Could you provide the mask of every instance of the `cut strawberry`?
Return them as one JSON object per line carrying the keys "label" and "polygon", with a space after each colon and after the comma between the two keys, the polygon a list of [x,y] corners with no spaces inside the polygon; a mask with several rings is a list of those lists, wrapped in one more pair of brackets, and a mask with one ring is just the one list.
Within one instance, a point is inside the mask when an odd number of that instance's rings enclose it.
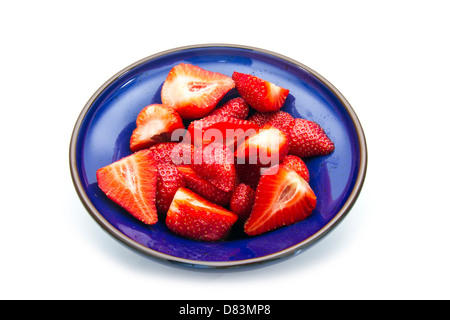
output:
{"label": "cut strawberry", "polygon": [[191,190],[210,201],[221,206],[225,207],[229,205],[232,194],[232,191],[228,192],[223,191],[213,185],[208,181],[202,178],[193,170],[191,165],[181,165],[177,167],[178,171],[182,174],[187,188]]}
{"label": "cut strawberry", "polygon": [[251,187],[241,182],[236,188],[233,193],[230,202],[230,210],[237,215],[240,222],[244,222],[249,216],[251,212],[254,200],[255,192]]}
{"label": "cut strawberry", "polygon": [[183,177],[174,164],[162,163],[157,165],[158,173],[156,193],[156,207],[159,214],[165,214],[169,208],[173,198],[177,190],[181,187],[185,187],[185,182]]}
{"label": "cut strawberry", "polygon": [[147,224],[155,224],[158,219],[155,201],[157,178],[157,167],[148,150],[148,149],[137,152],[102,168],[98,169],[96,174],[99,188],[106,194],[106,196],[129,212],[134,217]]}
{"label": "cut strawberry", "polygon": [[198,175],[212,184],[221,190],[227,192],[231,191],[236,187],[237,179],[236,171],[235,169],[233,153],[225,145],[214,142],[213,143],[200,147],[194,150],[194,156],[192,168]]}
{"label": "cut strawberry", "polygon": [[248,105],[242,97],[239,97],[232,99],[227,102],[218,108],[212,111],[208,116],[217,115],[223,116],[232,117],[243,120],[247,118],[250,109]]}
{"label": "cut strawberry", "polygon": [[150,147],[149,149],[153,158],[158,164],[163,163],[178,165],[185,164],[191,164],[194,148],[191,144],[172,142],[163,142]]}
{"label": "cut strawberry", "polygon": [[232,226],[237,221],[237,216],[229,210],[210,202],[187,188],[179,188],[174,197],[170,207],[167,213],[166,224],[170,230],[180,236],[196,240],[209,241],[215,241],[224,240],[228,235]]}
{"label": "cut strawberry", "polygon": [[245,100],[249,105],[258,111],[265,112],[277,111],[282,107],[289,93],[289,90],[278,86],[270,82],[249,74],[245,74],[237,72],[233,72],[232,78],[234,81],[238,92]]}
{"label": "cut strawberry", "polygon": [[330,153],[334,150],[334,144],[326,134],[324,130],[316,123],[312,121],[297,118],[294,121],[290,131],[290,153],[298,156],[302,158],[320,155],[326,155]]}
{"label": "cut strawberry", "polygon": [[279,111],[267,112],[256,112],[248,118],[248,121],[254,122],[256,124],[260,127],[266,124],[270,124],[288,134],[291,126],[294,119],[290,114],[284,111],[278,110]]}
{"label": "cut strawberry", "polygon": [[285,226],[301,221],[310,215],[316,206],[316,197],[309,184],[294,171],[287,168],[276,165],[265,172],[261,178],[255,194],[254,204],[250,216],[244,226],[245,233],[249,235],[257,235]]}
{"label": "cut strawberry", "polygon": [[213,142],[218,142],[226,145],[231,148],[235,148],[237,142],[243,137],[248,136],[254,133],[258,127],[254,123],[228,116],[216,115],[211,115],[198,120],[192,121],[188,128],[188,132],[191,140],[195,146],[199,146]]}
{"label": "cut strawberry", "polygon": [[151,146],[159,142],[170,141],[172,132],[178,129],[185,129],[181,118],[176,111],[160,104],[152,104],[142,109],[137,117],[136,123],[137,127],[133,132],[130,141],[130,149],[134,152]]}
{"label": "cut strawberry", "polygon": [[284,166],[295,171],[307,182],[309,182],[310,177],[309,176],[309,171],[304,161],[300,158],[294,155],[287,155],[281,164],[281,166]]}
{"label": "cut strawberry", "polygon": [[274,127],[266,125],[261,128],[253,135],[246,139],[244,143],[240,144],[237,148],[235,155],[237,158],[237,163],[243,164],[241,163],[255,164],[259,166],[270,166],[281,163],[289,150],[288,137],[280,130]]}
{"label": "cut strawberry", "polygon": [[197,66],[189,64],[182,63],[172,68],[167,77],[163,85],[161,93],[161,98],[163,104],[173,108],[178,112],[183,119],[193,119],[203,117],[214,109],[218,103],[228,91],[235,87],[234,81],[229,77],[222,74],[205,70]]}

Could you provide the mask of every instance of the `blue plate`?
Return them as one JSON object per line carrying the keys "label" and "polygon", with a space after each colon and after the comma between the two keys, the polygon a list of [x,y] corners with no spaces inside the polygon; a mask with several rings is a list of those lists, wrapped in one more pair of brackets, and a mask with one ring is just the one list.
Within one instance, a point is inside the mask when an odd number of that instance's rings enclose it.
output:
{"label": "blue plate", "polygon": [[[363,130],[355,113],[341,93],[324,78],[306,66],[287,57],[261,49],[237,45],[213,44],[182,47],[155,54],[133,64],[116,74],[95,92],[82,111],[75,125],[70,146],[70,167],[75,189],[87,210],[100,226],[116,239],[141,253],[159,259],[191,266],[210,267],[232,267],[271,261],[289,256],[300,252],[323,237],[345,217],[358,197],[364,181],[367,163],[367,151]],[[305,159],[310,172],[310,184],[318,199],[316,208],[306,220],[259,236],[249,237],[241,234],[232,236],[229,240],[215,243],[200,242],[182,238],[170,232],[163,220],[152,226],[142,224],[107,198],[98,187],[96,179],[96,170],[130,154],[129,141],[139,111],[148,104],[161,103],[161,87],[170,69],[181,62],[197,65],[205,69],[231,76],[234,71],[253,74],[290,90],[289,95],[282,109],[294,116],[314,121],[321,125],[335,144],[335,151],[329,155]]]}

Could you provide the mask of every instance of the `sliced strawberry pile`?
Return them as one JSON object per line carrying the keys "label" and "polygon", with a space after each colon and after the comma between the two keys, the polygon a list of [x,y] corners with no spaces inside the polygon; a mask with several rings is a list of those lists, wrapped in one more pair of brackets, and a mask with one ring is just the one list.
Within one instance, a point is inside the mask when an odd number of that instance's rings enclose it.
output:
{"label": "sliced strawberry pile", "polygon": [[[290,90],[252,75],[234,72],[232,77],[181,62],[170,70],[161,90],[161,103],[151,104],[141,110],[136,120],[136,127],[130,138],[131,155],[97,170],[97,179],[99,187],[109,198],[143,223],[151,225],[163,220],[170,230],[180,236],[201,241],[224,241],[233,228],[242,230],[249,236],[254,236],[301,221],[313,213],[317,199],[309,184],[310,176],[305,158],[326,155],[334,151],[335,146],[322,127],[310,120],[295,118],[282,109]],[[235,87],[238,97],[224,96]]]}

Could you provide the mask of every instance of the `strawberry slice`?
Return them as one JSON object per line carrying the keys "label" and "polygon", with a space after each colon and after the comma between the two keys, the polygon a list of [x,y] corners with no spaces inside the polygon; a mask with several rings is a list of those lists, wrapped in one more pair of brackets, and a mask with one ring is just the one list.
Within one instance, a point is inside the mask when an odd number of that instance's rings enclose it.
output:
{"label": "strawberry slice", "polygon": [[146,224],[154,224],[158,221],[157,212],[155,201],[157,177],[157,167],[148,150],[144,149],[97,170],[96,174],[99,188],[105,193],[108,198],[125,209],[133,216]]}
{"label": "strawberry slice", "polygon": [[157,179],[156,196],[156,207],[159,214],[165,214],[168,210],[175,194],[179,187],[185,187],[185,182],[183,177],[176,167],[177,166],[167,163],[162,163],[157,165],[158,175]]}
{"label": "strawberry slice", "polygon": [[243,120],[247,118],[250,109],[248,105],[242,97],[238,97],[233,99],[232,99],[227,102],[218,108],[212,111],[208,116],[217,115],[232,117]]}
{"label": "strawberry slice", "polygon": [[196,240],[209,241],[215,241],[224,240],[228,235],[232,226],[236,222],[237,217],[234,213],[203,198],[189,189],[183,188],[179,188],[174,197],[170,207],[167,213],[166,222],[167,227],[173,232],[180,236]]}
{"label": "strawberry slice", "polygon": [[326,155],[332,152],[335,148],[334,144],[326,134],[322,127],[321,127],[315,122],[298,118],[294,120],[294,121],[290,131],[290,153],[302,158],[320,155]]}
{"label": "strawberry slice", "polygon": [[151,146],[158,143],[166,141],[170,141],[171,134],[177,129],[184,129],[184,126],[181,117],[172,109],[159,104],[153,104],[148,106],[147,106],[141,110],[137,117],[136,123],[137,127],[133,132],[130,141],[130,149],[134,152]]}
{"label": "strawberry slice", "polygon": [[310,215],[316,206],[316,197],[309,184],[294,171],[277,165],[272,167],[263,174],[261,178],[255,194],[255,198],[253,207],[249,217],[244,226],[245,233],[249,235],[258,235],[286,225],[290,225],[304,219]]}
{"label": "strawberry slice", "polygon": [[243,222],[248,218],[251,212],[254,200],[255,192],[251,187],[243,183],[240,183],[233,192],[230,202],[230,210],[238,216],[238,221]]}
{"label": "strawberry slice", "polygon": [[288,137],[280,130],[269,125],[264,125],[253,135],[246,139],[243,143],[238,146],[235,155],[237,158],[237,163],[241,164],[245,163],[250,164],[255,164],[259,166],[271,166],[280,163],[288,153],[289,147]]}
{"label": "strawberry slice", "polygon": [[270,82],[249,74],[240,73],[235,71],[232,76],[238,92],[245,100],[249,105],[258,111],[265,112],[277,111],[282,107],[289,93],[289,90],[278,86]]}
{"label": "strawberry slice", "polygon": [[236,186],[237,180],[236,169],[235,169],[233,153],[225,145],[214,142],[213,143],[200,147],[194,150],[194,155],[192,167],[195,172],[201,177],[209,182],[221,190],[227,192],[232,191]]}
{"label": "strawberry slice", "polygon": [[191,165],[181,165],[177,167],[178,171],[182,174],[187,188],[191,190],[210,201],[221,206],[225,207],[229,205],[232,192],[226,192],[221,190],[213,185],[208,181],[202,178],[193,170]]}
{"label": "strawberry slice", "polygon": [[310,177],[309,175],[309,171],[304,161],[300,158],[294,155],[287,155],[281,164],[281,166],[286,166],[286,167],[295,171],[307,182],[309,182]]}
{"label": "strawberry slice", "polygon": [[189,64],[181,63],[171,69],[163,85],[161,93],[161,98],[163,104],[173,108],[178,112],[183,119],[193,119],[202,117],[206,115],[214,109],[218,103],[228,91],[235,87],[234,81],[229,77],[219,73],[208,71],[196,66]]}
{"label": "strawberry slice", "polygon": [[245,139],[243,137],[248,136],[255,132],[258,127],[257,125],[249,121],[243,120],[228,116],[218,115],[210,115],[198,120],[192,121],[189,126],[188,129],[189,136],[192,142],[195,146],[199,146],[213,142],[217,142],[222,143],[231,148],[237,146],[237,141]]}

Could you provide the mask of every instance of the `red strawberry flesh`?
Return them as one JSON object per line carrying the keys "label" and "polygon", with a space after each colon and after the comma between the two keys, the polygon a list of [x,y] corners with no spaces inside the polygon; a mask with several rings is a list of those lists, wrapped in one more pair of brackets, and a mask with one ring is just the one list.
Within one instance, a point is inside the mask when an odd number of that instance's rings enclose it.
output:
{"label": "red strawberry flesh", "polygon": [[205,70],[197,66],[184,63],[180,63],[171,69],[163,85],[161,93],[161,98],[163,104],[173,108],[178,112],[183,119],[193,119],[202,117],[206,115],[214,109],[218,103],[228,91],[235,87],[234,81],[229,77],[219,73]]}
{"label": "red strawberry flesh", "polygon": [[133,151],[137,151],[151,146],[158,143],[166,141],[170,141],[171,135],[176,129],[184,129],[181,117],[175,111],[160,104],[152,104],[142,109],[137,117],[136,124],[136,128],[133,132],[130,141],[130,149]]}
{"label": "red strawberry flesh", "polygon": [[243,120],[228,116],[218,115],[211,115],[198,120],[192,121],[188,128],[189,136],[192,142],[196,147],[213,142],[219,142],[231,147],[235,148],[237,141],[243,137],[248,136],[255,132],[257,128],[257,125],[249,121]]}
{"label": "red strawberry flesh", "polygon": [[281,162],[287,154],[289,150],[288,137],[280,130],[274,127],[268,126],[263,126],[253,135],[246,139],[244,143],[240,144],[237,148],[235,155],[238,159],[238,163],[243,164],[241,163],[255,164],[261,166],[272,166]]}
{"label": "red strawberry flesh", "polygon": [[105,193],[107,197],[129,212],[133,216],[137,219],[147,224],[155,224],[158,220],[155,202],[157,178],[157,167],[148,150],[144,149],[97,170],[97,180],[99,188]]}
{"label": "red strawberry flesh", "polygon": [[294,171],[277,165],[272,167],[263,174],[261,178],[255,194],[254,204],[250,216],[244,226],[244,231],[249,235],[257,235],[285,226],[301,221],[311,214],[316,205],[316,197],[309,184]]}

